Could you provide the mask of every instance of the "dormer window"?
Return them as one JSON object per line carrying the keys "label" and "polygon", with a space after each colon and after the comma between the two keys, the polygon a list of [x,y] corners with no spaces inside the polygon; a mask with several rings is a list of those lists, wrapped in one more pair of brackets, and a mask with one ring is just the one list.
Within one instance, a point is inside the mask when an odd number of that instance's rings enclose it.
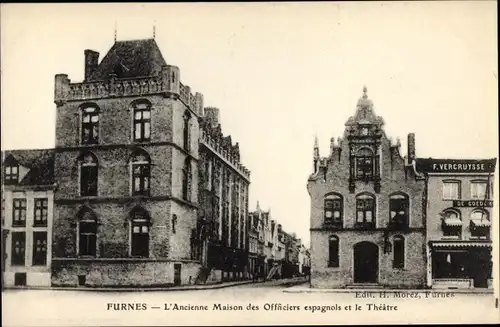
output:
{"label": "dormer window", "polygon": [[4,176],[4,183],[7,184],[13,184],[18,183],[19,175],[19,169],[17,165],[7,165],[6,167],[5,165]]}

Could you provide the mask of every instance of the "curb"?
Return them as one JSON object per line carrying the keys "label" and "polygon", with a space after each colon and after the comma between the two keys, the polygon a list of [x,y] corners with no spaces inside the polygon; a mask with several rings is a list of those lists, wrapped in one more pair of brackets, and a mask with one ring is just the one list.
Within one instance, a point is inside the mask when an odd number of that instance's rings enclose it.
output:
{"label": "curb", "polygon": [[[107,288],[77,287],[38,287],[34,286],[20,287],[4,287],[4,290],[43,290],[66,291],[100,292],[149,292],[160,291],[164,292],[173,291],[181,291],[204,290],[209,290],[226,288],[251,284],[262,284],[270,281],[241,281],[243,282],[233,283],[232,284],[226,283],[208,285],[192,286],[168,287],[144,288]],[[281,279],[282,283],[291,282],[301,283],[304,281]]]}
{"label": "curb", "polygon": [[466,294],[470,294],[493,295],[495,290],[476,291],[453,289],[420,289],[416,290],[402,289],[341,289],[315,289],[307,288],[295,289],[295,291],[292,287],[287,289],[283,290],[284,293],[361,293],[359,292],[368,293],[376,293],[385,292],[389,293],[393,292],[408,293],[445,293]]}

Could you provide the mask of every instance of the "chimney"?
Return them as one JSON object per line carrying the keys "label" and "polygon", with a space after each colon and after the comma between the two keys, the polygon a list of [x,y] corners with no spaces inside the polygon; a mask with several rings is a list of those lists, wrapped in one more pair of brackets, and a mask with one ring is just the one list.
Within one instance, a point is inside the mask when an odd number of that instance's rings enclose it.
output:
{"label": "chimney", "polygon": [[219,123],[219,109],[214,107],[205,107],[204,110],[205,117],[208,118],[208,119],[213,127],[217,126]]}
{"label": "chimney", "polygon": [[416,157],[415,148],[415,135],[414,133],[410,133],[409,135],[408,133],[407,151],[408,163],[411,164],[415,158]]}
{"label": "chimney", "polygon": [[92,50],[86,49],[85,51],[84,49],[85,63],[85,72],[84,79],[87,80],[92,74],[96,69],[98,65],[99,56],[98,52]]}

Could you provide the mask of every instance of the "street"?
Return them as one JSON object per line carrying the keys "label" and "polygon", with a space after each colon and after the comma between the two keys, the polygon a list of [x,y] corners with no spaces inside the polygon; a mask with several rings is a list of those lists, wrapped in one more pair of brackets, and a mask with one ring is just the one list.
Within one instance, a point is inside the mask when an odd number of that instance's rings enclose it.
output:
{"label": "street", "polygon": [[407,323],[437,323],[441,322],[466,323],[478,323],[497,322],[499,317],[498,311],[494,305],[494,296],[486,294],[462,294],[446,292],[430,293],[421,292],[402,295],[406,291],[401,291],[397,295],[390,292],[382,296],[377,293],[354,292],[348,293],[290,293],[283,291],[291,286],[278,281],[209,290],[142,292],[103,292],[81,291],[27,290],[7,290],[2,295],[2,306],[3,326],[47,326],[122,325],[163,325],[294,324],[310,324],[315,323],[340,324]]}

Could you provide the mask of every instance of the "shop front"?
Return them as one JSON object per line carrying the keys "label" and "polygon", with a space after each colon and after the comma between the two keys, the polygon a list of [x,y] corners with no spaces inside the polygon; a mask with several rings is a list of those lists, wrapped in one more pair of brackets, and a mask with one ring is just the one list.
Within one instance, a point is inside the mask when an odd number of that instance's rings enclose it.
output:
{"label": "shop front", "polygon": [[436,241],[430,243],[432,264],[431,268],[432,282],[432,288],[455,289],[492,288],[492,277],[491,242],[487,241],[466,241],[456,242]]}

